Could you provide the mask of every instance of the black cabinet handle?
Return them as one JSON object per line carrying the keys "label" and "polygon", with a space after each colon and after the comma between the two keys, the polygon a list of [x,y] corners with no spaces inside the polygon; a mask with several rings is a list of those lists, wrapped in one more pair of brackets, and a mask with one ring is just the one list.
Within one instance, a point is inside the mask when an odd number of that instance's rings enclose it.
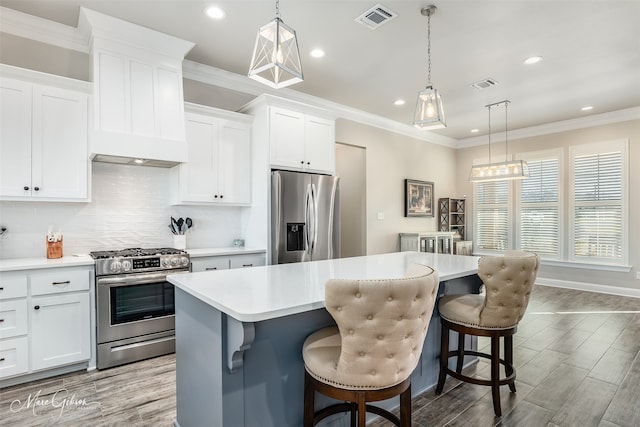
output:
{"label": "black cabinet handle", "polygon": [[23,190],[24,189],[26,191],[30,190],[29,189],[29,187],[28,186],[24,186]]}
{"label": "black cabinet handle", "polygon": [[6,320],[4,319],[0,319],[0,323],[4,322]]}
{"label": "black cabinet handle", "polygon": [[53,282],[52,281],[52,285],[59,285],[66,284],[70,284],[70,280],[65,280],[67,281]]}
{"label": "black cabinet handle", "polygon": [[4,359],[6,358],[2,357],[0,358],[0,362],[2,362],[6,360]]}
{"label": "black cabinet handle", "polygon": [[34,306],[35,311],[36,310],[39,310],[41,308],[39,307],[41,306],[38,305]]}
{"label": "black cabinet handle", "polygon": [[35,187],[34,188],[35,191],[39,191],[40,188],[37,186]]}
{"label": "black cabinet handle", "polygon": [[221,195],[220,194],[220,198],[223,198],[225,196]]}
{"label": "black cabinet handle", "polygon": [[217,267],[207,267],[206,266],[205,271],[216,270],[217,270]]}
{"label": "black cabinet handle", "polygon": [[243,267],[252,267],[253,266],[252,262],[251,264],[243,264]]}
{"label": "black cabinet handle", "polygon": [[214,194],[214,198],[218,198],[218,197],[217,193],[215,196]]}
{"label": "black cabinet handle", "polygon": [[304,164],[304,161],[303,160],[299,163]]}
{"label": "black cabinet handle", "polygon": [[310,165],[310,162],[307,162],[307,165]]}
{"label": "black cabinet handle", "polygon": [[0,291],[3,291],[4,289],[4,287],[0,287]]}

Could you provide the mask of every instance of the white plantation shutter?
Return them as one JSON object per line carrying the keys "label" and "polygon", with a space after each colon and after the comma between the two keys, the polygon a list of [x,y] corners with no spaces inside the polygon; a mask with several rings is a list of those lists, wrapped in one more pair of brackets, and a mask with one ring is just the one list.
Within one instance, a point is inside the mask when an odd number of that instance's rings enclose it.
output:
{"label": "white plantation shutter", "polygon": [[509,181],[491,181],[487,182],[479,182],[474,184],[475,193],[474,238],[474,245],[477,250],[484,251],[504,251],[509,249],[509,217],[510,213],[509,206]]}
{"label": "white plantation shutter", "polygon": [[542,256],[546,255],[556,259],[560,254],[560,243],[559,174],[559,161],[557,157],[540,160],[528,160],[530,178],[520,181],[520,218],[519,240],[521,249],[535,252]]}
{"label": "white plantation shutter", "polygon": [[626,159],[625,145],[610,143],[597,145],[589,152],[576,152],[572,157],[573,185],[572,210],[573,219],[572,253],[574,259],[594,258],[611,263],[623,263],[626,259],[626,230],[625,201],[626,175],[625,167]]}

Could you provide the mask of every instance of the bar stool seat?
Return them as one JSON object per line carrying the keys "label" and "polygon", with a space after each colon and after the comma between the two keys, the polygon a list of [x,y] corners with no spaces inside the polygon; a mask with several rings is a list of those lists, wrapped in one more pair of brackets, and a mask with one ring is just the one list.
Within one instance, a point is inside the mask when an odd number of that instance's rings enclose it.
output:
{"label": "bar stool seat", "polygon": [[[409,427],[411,423],[411,374],[418,363],[435,303],[439,281],[437,272],[430,267],[421,265],[410,265],[405,278],[372,280],[336,279],[329,280],[325,287],[325,306],[338,325],[314,332],[306,339],[303,346],[303,357],[305,366],[304,409],[304,427],[310,427],[332,414],[350,412],[352,426],[365,427],[367,411],[382,416],[396,425]],[[400,395],[400,418],[388,411],[367,403],[388,399]],[[342,402],[315,411],[315,391]]]}
{"label": "bar stool seat", "polygon": [[[539,265],[539,257],[535,253],[520,251],[510,251],[501,257],[482,257],[478,264],[478,274],[485,286],[485,295],[470,294],[460,295],[448,295],[441,298],[438,305],[442,325],[439,379],[436,388],[436,394],[442,393],[447,375],[466,382],[491,387],[494,411],[496,416],[502,416],[499,387],[507,384],[512,392],[516,392],[515,381],[516,375],[513,363],[513,336],[516,332],[518,323],[524,316],[532,288],[535,282]],[[475,356],[489,359],[491,364],[491,380],[486,380],[462,374],[464,356]],[[491,337],[490,354],[464,349],[465,335]],[[457,331],[458,337],[458,346],[456,350],[449,350],[449,330]],[[448,359],[456,357],[456,370],[448,368]],[[500,338],[504,339],[504,359],[500,359]],[[505,376],[500,378],[500,365],[504,366]]]}

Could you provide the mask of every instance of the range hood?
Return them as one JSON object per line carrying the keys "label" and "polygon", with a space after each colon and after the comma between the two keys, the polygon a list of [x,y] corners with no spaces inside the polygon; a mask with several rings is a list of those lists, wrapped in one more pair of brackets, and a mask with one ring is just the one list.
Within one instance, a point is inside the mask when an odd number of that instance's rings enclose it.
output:
{"label": "range hood", "polygon": [[93,89],[93,124],[89,134],[90,158],[95,161],[124,164],[138,164],[161,167],[171,167],[188,160],[185,133],[182,63],[186,54],[194,47],[193,43],[81,7],[78,28],[90,40]]}

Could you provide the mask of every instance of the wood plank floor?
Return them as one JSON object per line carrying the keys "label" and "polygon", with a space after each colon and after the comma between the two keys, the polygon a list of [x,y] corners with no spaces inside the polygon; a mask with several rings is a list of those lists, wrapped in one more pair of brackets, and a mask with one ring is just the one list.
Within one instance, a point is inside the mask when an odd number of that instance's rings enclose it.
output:
{"label": "wood plank floor", "polygon": [[[414,427],[455,426],[536,426],[549,427],[564,426],[633,427],[640,426],[640,299],[621,297],[542,286],[536,286],[527,312],[514,339],[514,356],[517,373],[517,393],[511,394],[506,386],[501,389],[503,415],[500,419],[493,416],[490,389],[486,387],[467,384],[448,378],[444,393],[438,397],[430,390],[412,401]],[[103,371],[80,372],[12,387],[0,390],[0,426],[97,426],[170,427],[175,417],[175,356],[170,355]],[[474,369],[479,376],[488,376],[488,364],[481,360]],[[488,345],[488,341],[479,341],[481,349]],[[374,427],[381,427],[389,424],[376,422]]]}

